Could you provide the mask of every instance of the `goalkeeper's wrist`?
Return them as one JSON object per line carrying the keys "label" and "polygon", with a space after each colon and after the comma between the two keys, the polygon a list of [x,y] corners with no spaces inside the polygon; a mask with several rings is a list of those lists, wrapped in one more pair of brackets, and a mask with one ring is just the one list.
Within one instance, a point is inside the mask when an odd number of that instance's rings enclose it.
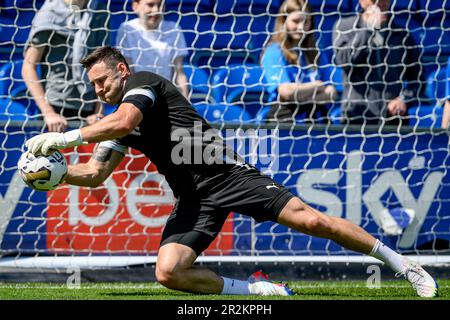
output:
{"label": "goalkeeper's wrist", "polygon": [[85,144],[87,143],[83,141],[83,140],[80,129],[76,129],[64,133],[63,135],[66,145],[66,147],[73,147]]}

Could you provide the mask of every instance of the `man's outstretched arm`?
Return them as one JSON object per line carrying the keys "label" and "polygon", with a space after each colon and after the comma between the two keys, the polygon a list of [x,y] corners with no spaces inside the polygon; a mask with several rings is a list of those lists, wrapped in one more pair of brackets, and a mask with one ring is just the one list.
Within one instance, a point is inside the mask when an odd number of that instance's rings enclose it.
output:
{"label": "man's outstretched arm", "polygon": [[143,118],[142,112],[131,103],[122,103],[116,112],[109,115],[92,125],[80,129],[82,138],[85,143],[98,142],[120,138],[132,132],[139,124]]}
{"label": "man's outstretched arm", "polygon": [[92,187],[96,187],[103,183],[120,163],[124,157],[127,148],[120,146],[110,146],[116,142],[110,141],[98,144],[88,163],[81,163],[74,165],[68,165],[68,172],[65,179],[65,182],[72,185]]}
{"label": "man's outstretched arm", "polygon": [[89,126],[74,130],[69,131],[65,133],[46,133],[38,135],[28,140],[26,144],[29,151],[34,154],[48,154],[50,149],[61,149],[78,146],[83,144],[118,139],[132,132],[139,124],[143,118],[143,114],[137,107],[130,103],[122,103],[119,107],[117,111],[105,117],[99,121]]}

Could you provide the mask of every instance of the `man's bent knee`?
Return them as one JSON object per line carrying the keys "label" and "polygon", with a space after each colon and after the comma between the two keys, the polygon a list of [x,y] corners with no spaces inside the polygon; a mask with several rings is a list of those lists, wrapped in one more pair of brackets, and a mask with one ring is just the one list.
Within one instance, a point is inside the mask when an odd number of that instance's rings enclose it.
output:
{"label": "man's bent knee", "polygon": [[161,266],[157,264],[155,274],[157,281],[162,285],[168,288],[173,289],[177,289],[181,286],[180,279],[182,271],[181,270],[177,270],[172,266]]}
{"label": "man's bent knee", "polygon": [[158,282],[164,286],[171,289],[176,289],[183,290],[185,285],[184,280],[184,272],[191,267],[196,258],[195,252],[190,248],[186,246],[177,244],[169,244],[160,248],[156,265],[155,275]]}

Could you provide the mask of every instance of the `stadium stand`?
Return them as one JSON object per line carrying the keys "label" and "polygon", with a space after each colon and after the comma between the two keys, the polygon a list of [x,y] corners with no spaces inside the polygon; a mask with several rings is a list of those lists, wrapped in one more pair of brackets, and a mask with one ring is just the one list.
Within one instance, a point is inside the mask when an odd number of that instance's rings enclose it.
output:
{"label": "stadium stand", "polygon": [[[27,92],[27,88],[21,74],[23,60],[14,60],[1,66],[0,71],[0,97],[4,97],[4,101],[10,101],[14,105],[18,104],[22,106],[23,110],[17,107],[13,108],[24,112],[19,112],[29,116],[33,116],[39,111],[33,99],[29,99],[29,93]],[[40,65],[37,69],[38,76],[40,76]],[[0,108],[2,108],[3,104],[0,104]]]}
{"label": "stadium stand", "polygon": [[[243,86],[238,87],[236,80],[239,76],[230,72],[231,68],[225,67],[241,65],[243,69],[252,70],[254,65],[259,63],[261,53],[270,36],[277,13],[282,1],[243,0],[238,2],[222,0],[216,1],[204,0],[198,1],[190,0],[174,1],[165,1],[167,19],[179,22],[191,52],[186,59],[185,70],[191,83],[192,102],[231,103],[241,100],[243,107],[250,102],[249,112],[254,118],[264,103],[264,84],[260,81],[248,87],[244,96],[238,99],[239,90],[243,91]],[[411,116],[435,113],[433,107],[443,95],[445,62],[450,54],[450,44],[449,20],[444,18],[450,4],[424,0],[419,1],[391,1],[391,9],[394,14],[396,24],[411,31],[413,36],[423,49],[423,71],[426,78],[422,110],[417,114],[417,107],[409,111]],[[0,65],[22,60],[22,51],[30,29],[29,23],[44,1],[40,0],[34,1],[6,0],[0,13],[1,21],[0,27]],[[359,9],[359,2],[355,0],[339,0],[325,1],[311,0],[309,3],[315,12],[314,17],[318,46],[325,55],[327,63],[332,64],[333,51],[332,42],[332,30],[337,19],[352,14]],[[111,14],[110,24],[112,35],[112,44],[119,25],[123,22],[135,17],[131,9],[131,1],[112,0],[107,3]],[[342,79],[341,72],[337,67],[333,77],[338,92],[342,92]],[[338,108],[333,108],[331,117],[336,124],[339,116]],[[254,93],[261,89],[260,97],[249,98],[249,93]],[[245,81],[245,86],[257,79],[253,78]],[[2,88],[11,84],[4,78],[5,84],[0,84]],[[18,91],[13,91],[8,93],[13,99]],[[428,122],[411,123],[427,126]],[[2,98],[9,98],[3,91]],[[31,104],[22,100],[18,103]],[[19,74],[15,79],[21,79]],[[254,103],[259,98],[259,104]],[[217,83],[224,80],[224,84]],[[221,96],[226,92],[226,97]]]}
{"label": "stadium stand", "polygon": [[31,29],[30,21],[32,21],[36,11],[41,7],[45,0],[31,1],[22,0],[18,1],[10,0],[6,0],[3,4],[0,14],[0,65],[11,61],[24,59],[23,58],[22,52],[29,33]]}
{"label": "stadium stand", "polygon": [[0,121],[2,120],[7,121],[9,120],[14,121],[12,120],[23,121],[27,120],[30,118],[30,114],[27,109],[24,105],[18,102],[13,101],[10,99],[0,99]]}
{"label": "stadium stand", "polygon": [[183,67],[187,78],[190,85],[190,98],[193,103],[205,101],[211,102],[215,102],[211,95],[209,83],[210,83],[208,73],[205,69],[199,66],[193,66],[188,64],[184,64]]}
{"label": "stadium stand", "polygon": [[230,122],[234,122],[238,123],[247,122],[251,120],[252,118],[242,107],[234,105],[224,104],[210,104],[201,103],[197,104],[194,104],[194,106],[199,113],[208,121],[212,123],[220,123],[225,121]]}
{"label": "stadium stand", "polygon": [[267,95],[264,88],[265,80],[261,66],[258,64],[247,64],[243,65],[233,64],[223,68],[221,68],[214,72],[213,77],[211,82],[212,94],[214,101],[230,104],[234,104],[238,103],[248,107],[248,112],[254,116],[267,99]]}

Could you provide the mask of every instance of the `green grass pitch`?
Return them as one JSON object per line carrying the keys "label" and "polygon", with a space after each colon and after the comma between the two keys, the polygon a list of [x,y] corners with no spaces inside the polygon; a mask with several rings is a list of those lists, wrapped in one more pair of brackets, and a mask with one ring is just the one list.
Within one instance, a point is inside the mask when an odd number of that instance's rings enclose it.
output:
{"label": "green grass pitch", "polygon": [[[410,285],[405,281],[383,281],[379,288],[368,288],[365,281],[322,281],[318,282],[306,281],[289,282],[289,286],[297,293],[290,297],[272,297],[205,295],[196,295],[169,290],[156,283],[81,283],[80,288],[69,288],[64,284],[32,283],[0,283],[0,300],[36,300],[40,299],[53,300],[100,300],[125,300],[129,299],[136,300],[244,300],[262,300],[266,299],[275,300],[348,300],[356,299],[361,300],[390,300],[419,299]],[[439,297],[433,299],[450,300],[450,280],[438,280],[439,288]]]}

